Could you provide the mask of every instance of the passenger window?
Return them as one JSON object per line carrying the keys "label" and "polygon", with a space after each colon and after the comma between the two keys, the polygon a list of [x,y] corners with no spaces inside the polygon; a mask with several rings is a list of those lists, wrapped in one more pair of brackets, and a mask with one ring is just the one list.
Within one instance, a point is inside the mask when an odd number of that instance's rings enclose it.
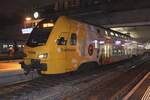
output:
{"label": "passenger window", "polygon": [[76,33],[72,33],[71,35],[70,44],[72,45],[76,45],[77,43],[77,37]]}
{"label": "passenger window", "polygon": [[113,49],[113,55],[116,56],[117,56],[118,52],[116,49]]}

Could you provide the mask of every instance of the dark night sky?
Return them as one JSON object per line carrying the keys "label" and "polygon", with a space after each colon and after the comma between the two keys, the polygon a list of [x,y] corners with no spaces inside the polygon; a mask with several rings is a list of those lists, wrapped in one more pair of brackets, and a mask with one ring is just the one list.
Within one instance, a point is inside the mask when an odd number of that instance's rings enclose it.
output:
{"label": "dark night sky", "polygon": [[16,13],[17,12],[18,14],[18,10],[20,12],[25,10],[25,9],[29,8],[29,9],[33,7],[46,5],[51,4],[51,2],[54,0],[11,0],[13,1],[7,0],[2,0],[4,1],[1,0],[0,3],[0,13],[3,14],[1,13],[8,15],[6,14]]}
{"label": "dark night sky", "polygon": [[53,0],[0,0],[0,26],[4,26],[8,24],[9,22],[9,24],[20,23],[22,18],[26,15],[27,12],[31,11],[32,8],[39,7],[46,5],[47,5],[51,4]]}
{"label": "dark night sky", "polygon": [[[20,31],[20,27],[17,27],[18,28],[17,30],[19,31],[15,31],[13,27],[12,26],[16,27],[17,26],[14,25],[23,23],[23,21],[28,12],[31,12],[31,9],[38,7],[42,7],[43,6],[53,4],[51,3],[55,1],[56,0],[0,0],[0,39],[2,38],[3,40],[3,36],[5,36],[14,37],[15,40],[17,38],[15,37],[13,36],[18,36],[18,35]],[[140,1],[145,4],[150,4],[149,1],[149,0],[144,0],[149,2],[144,2],[140,0],[138,0],[139,1]],[[127,2],[127,0],[125,0],[123,1]],[[118,0],[116,1],[121,1],[119,0]],[[136,1],[136,0],[134,0],[132,1]],[[116,7],[118,7],[117,5]],[[121,2],[122,4],[122,1]],[[149,31],[148,32],[149,34]]]}

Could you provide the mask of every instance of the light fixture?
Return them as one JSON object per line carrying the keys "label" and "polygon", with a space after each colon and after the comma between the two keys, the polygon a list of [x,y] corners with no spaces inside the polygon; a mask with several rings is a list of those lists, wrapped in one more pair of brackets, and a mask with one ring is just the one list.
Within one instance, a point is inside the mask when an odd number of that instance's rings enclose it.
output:
{"label": "light fixture", "polygon": [[30,34],[32,32],[33,28],[24,28],[20,31],[22,31],[22,34]]}
{"label": "light fixture", "polygon": [[48,57],[48,53],[43,53],[45,54],[41,54],[37,57],[40,59],[43,59]]}
{"label": "light fixture", "polygon": [[43,28],[53,27],[54,25],[54,23],[44,23],[43,26]]}
{"label": "light fixture", "polygon": [[113,32],[109,33],[113,36],[114,36],[114,33]]}
{"label": "light fixture", "polygon": [[32,18],[30,17],[26,17],[25,20],[27,21],[31,21]]}
{"label": "light fixture", "polygon": [[115,40],[115,45],[120,45],[121,43],[121,41],[117,40],[116,42]]}
{"label": "light fixture", "polygon": [[104,44],[106,42],[104,41],[99,41],[99,44]]}
{"label": "light fixture", "polygon": [[34,17],[36,20],[39,16],[39,13],[37,12],[34,13]]}

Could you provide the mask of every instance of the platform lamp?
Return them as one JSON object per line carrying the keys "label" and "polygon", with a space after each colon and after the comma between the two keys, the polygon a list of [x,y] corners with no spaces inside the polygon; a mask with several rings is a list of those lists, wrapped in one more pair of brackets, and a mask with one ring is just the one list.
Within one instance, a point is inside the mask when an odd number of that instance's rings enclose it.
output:
{"label": "platform lamp", "polygon": [[27,21],[31,21],[32,19],[32,18],[28,16],[24,19]]}
{"label": "platform lamp", "polygon": [[39,12],[34,12],[34,18],[37,19],[39,18]]}

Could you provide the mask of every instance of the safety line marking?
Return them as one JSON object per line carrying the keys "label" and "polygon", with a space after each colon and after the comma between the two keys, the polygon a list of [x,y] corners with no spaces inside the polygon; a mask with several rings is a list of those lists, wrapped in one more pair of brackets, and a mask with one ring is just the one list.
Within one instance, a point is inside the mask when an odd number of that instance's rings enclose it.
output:
{"label": "safety line marking", "polygon": [[135,92],[141,85],[150,74],[150,72],[148,73],[147,73],[141,81],[128,93],[123,99],[124,100],[128,100],[129,98],[130,97],[134,94],[132,93],[136,93]]}
{"label": "safety line marking", "polygon": [[142,98],[141,100],[150,100],[150,86],[149,86]]}

